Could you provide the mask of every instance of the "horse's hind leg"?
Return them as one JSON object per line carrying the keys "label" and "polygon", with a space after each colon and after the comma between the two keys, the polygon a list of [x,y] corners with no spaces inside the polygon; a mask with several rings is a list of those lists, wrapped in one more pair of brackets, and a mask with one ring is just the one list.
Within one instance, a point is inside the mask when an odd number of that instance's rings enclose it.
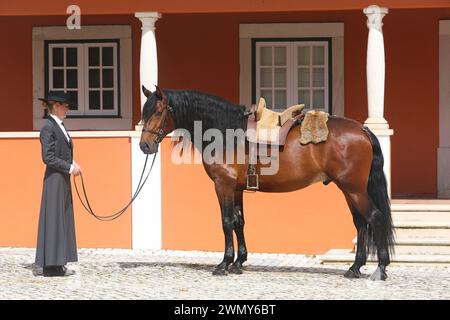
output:
{"label": "horse's hind leg", "polygon": [[357,245],[354,263],[344,275],[347,278],[360,278],[361,276],[360,270],[361,266],[365,265],[367,256],[366,246],[367,244],[367,223],[364,217],[357,211],[353,205],[350,197],[346,196],[347,202],[352,214],[354,224],[357,230]]}
{"label": "horse's hind leg", "polygon": [[221,210],[222,225],[225,238],[225,245],[224,256],[223,260],[220,264],[216,266],[215,270],[213,271],[213,275],[227,275],[228,266],[234,261],[234,245],[233,240],[234,218],[233,212],[234,210],[234,190],[222,183],[216,181],[215,187]]}
{"label": "horse's hind leg", "polygon": [[243,191],[236,191],[235,194],[234,218],[234,228],[237,240],[238,250],[236,261],[232,265],[229,270],[229,273],[242,274],[242,265],[247,259],[247,250],[245,242],[244,231],[243,232],[245,221],[244,221],[243,198]]}
{"label": "horse's hind leg", "polygon": [[[347,193],[353,206],[362,216],[362,217],[367,223],[369,227],[367,238],[369,248],[373,247],[373,242],[375,242],[379,263],[378,267],[369,279],[374,280],[384,280],[387,278],[386,267],[390,262],[387,239],[386,228],[383,222],[384,221],[384,217],[380,210],[374,205],[367,192],[360,192],[356,193]],[[361,260],[363,256],[358,257],[358,253],[354,263],[357,264],[358,258]],[[358,243],[360,234],[358,230]],[[365,245],[364,241],[361,245]]]}
{"label": "horse's hind leg", "polygon": [[386,266],[390,264],[390,258],[388,249],[387,234],[387,227],[384,222],[385,222],[385,218],[383,214],[376,206],[372,204],[371,208],[368,214],[368,221],[372,229],[370,233],[374,239],[377,248],[378,266],[375,272],[371,275],[370,280],[385,280],[387,277],[386,270]]}

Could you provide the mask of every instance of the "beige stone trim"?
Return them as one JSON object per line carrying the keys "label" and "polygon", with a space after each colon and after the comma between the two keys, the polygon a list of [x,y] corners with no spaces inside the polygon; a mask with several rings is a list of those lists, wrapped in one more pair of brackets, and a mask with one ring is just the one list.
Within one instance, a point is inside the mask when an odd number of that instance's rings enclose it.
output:
{"label": "beige stone trim", "polygon": [[[69,135],[74,138],[98,138],[119,137],[141,137],[141,131],[69,131]],[[0,139],[7,139],[28,138],[39,138],[40,132],[36,131],[32,131],[28,132],[0,132]],[[172,138],[172,132],[165,137]]]}
{"label": "beige stone trim", "polygon": [[443,20],[439,21],[439,34],[442,35],[450,35],[450,20]]}
{"label": "beige stone trim", "polygon": [[260,24],[240,24],[239,54],[240,64],[240,104],[251,106],[251,67],[252,63],[251,58],[251,38],[296,38],[319,37],[332,37],[332,79],[328,79],[332,85],[332,115],[344,116],[344,23],[262,23]]}
{"label": "beige stone trim", "polygon": [[80,29],[68,30],[65,26],[33,27],[32,32],[32,53],[33,75],[33,130],[39,130],[42,126],[44,121],[41,103],[37,98],[45,96],[44,70],[45,66],[44,59],[44,40],[78,40],[101,39],[107,39],[111,38],[120,39],[120,45],[119,49],[120,53],[120,94],[121,118],[70,118],[65,121],[66,127],[70,130],[106,130],[110,129],[121,130],[127,130],[132,129],[132,51],[131,26],[127,25],[103,25],[101,26],[84,26]]}
{"label": "beige stone trim", "polygon": [[240,24],[240,38],[255,38],[288,37],[342,37],[344,34],[344,27],[343,23],[268,23],[264,24]]}

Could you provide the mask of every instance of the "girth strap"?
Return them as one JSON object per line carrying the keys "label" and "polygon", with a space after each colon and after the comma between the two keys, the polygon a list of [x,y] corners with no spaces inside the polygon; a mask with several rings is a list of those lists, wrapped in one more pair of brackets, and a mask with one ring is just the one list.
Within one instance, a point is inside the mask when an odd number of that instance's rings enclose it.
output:
{"label": "girth strap", "polygon": [[256,164],[249,164],[247,172],[246,187],[247,190],[251,190],[255,191],[259,189],[259,186],[258,175],[256,172]]}

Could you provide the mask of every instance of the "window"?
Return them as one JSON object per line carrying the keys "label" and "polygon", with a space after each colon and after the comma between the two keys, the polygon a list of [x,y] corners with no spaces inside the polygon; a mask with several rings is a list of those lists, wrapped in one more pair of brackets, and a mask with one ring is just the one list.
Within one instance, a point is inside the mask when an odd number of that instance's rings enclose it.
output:
{"label": "window", "polygon": [[119,75],[118,40],[108,40],[98,41],[73,41],[69,42],[53,41],[46,41],[46,91],[60,91],[67,92],[71,95],[72,99],[78,106],[71,109],[68,115],[70,117],[109,117],[120,116],[119,91]]}
{"label": "window", "polygon": [[[70,30],[65,26],[32,27],[33,100],[33,130],[40,130],[45,120],[43,116],[44,112],[38,98],[43,97],[51,89],[70,92],[79,104],[79,108],[70,111],[70,115],[65,121],[65,125],[68,130],[92,130],[96,131],[111,130],[133,130],[132,68],[133,64],[132,49],[132,38],[131,25],[83,25],[81,30]],[[91,57],[93,65],[89,66],[89,48],[91,48]],[[89,84],[89,70],[96,70],[91,72],[91,84]],[[89,94],[92,90],[91,99],[92,105],[89,105]],[[53,70],[57,79],[53,80]],[[53,48],[55,48],[55,57],[53,57]],[[112,109],[111,106],[111,90],[112,94]],[[113,49],[106,49],[102,52],[104,47]]]}
{"label": "window", "polygon": [[302,39],[290,41],[257,39],[253,41],[253,51],[255,55],[253,62],[254,66],[253,87],[253,101],[256,102],[260,97],[264,97],[268,108],[276,110],[282,110],[289,106],[297,104],[305,104],[305,109],[313,109],[331,112],[331,86],[330,82],[331,74],[331,56],[330,39],[313,40],[309,39]]}

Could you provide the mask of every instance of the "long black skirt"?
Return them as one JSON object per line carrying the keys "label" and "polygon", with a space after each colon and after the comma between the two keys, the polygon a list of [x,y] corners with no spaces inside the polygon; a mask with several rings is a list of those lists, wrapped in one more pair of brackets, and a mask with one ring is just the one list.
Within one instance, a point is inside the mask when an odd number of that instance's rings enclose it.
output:
{"label": "long black skirt", "polygon": [[45,173],[41,203],[37,241],[35,264],[42,267],[45,266],[66,265],[67,262],[78,262],[73,205],[70,181],[70,175],[66,174],[47,168]]}

